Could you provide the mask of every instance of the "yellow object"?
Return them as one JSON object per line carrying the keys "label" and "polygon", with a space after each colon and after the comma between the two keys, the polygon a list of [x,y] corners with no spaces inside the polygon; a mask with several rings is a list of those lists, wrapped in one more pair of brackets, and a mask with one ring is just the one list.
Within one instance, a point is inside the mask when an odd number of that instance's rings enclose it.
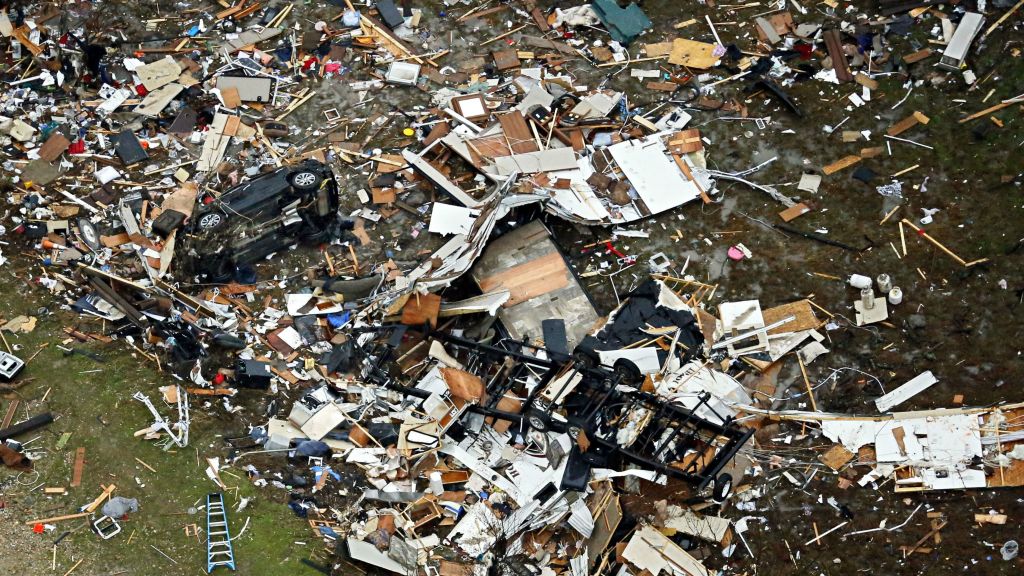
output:
{"label": "yellow object", "polygon": [[410,137],[414,135],[415,134],[415,130],[411,128],[406,128],[403,130],[403,134]]}

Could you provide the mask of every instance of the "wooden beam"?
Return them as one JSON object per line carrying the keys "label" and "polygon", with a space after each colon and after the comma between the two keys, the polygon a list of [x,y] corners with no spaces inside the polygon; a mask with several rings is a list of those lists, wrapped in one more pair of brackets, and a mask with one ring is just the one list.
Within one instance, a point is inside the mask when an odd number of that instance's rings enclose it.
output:
{"label": "wooden beam", "polygon": [[85,517],[90,515],[90,512],[83,512],[74,514],[52,517],[27,521],[23,524],[31,526],[37,524],[44,524],[51,523]]}
{"label": "wooden beam", "polygon": [[85,461],[85,447],[76,448],[75,458],[73,468],[73,474],[70,486],[72,487],[76,487],[80,485]]}
{"label": "wooden beam", "polygon": [[111,494],[116,488],[116,484],[112,484],[104,488],[103,492],[92,502],[84,509],[86,512],[91,513],[103,503],[103,501],[109,498]]}

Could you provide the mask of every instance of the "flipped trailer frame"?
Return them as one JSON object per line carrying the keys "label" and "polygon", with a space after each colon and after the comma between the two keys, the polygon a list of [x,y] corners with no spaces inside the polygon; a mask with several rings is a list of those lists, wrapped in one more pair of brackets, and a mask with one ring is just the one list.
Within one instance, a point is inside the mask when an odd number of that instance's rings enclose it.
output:
{"label": "flipped trailer frame", "polygon": [[[591,468],[609,460],[619,459],[649,470],[689,482],[701,491],[713,484],[716,499],[723,499],[731,487],[732,477],[721,472],[755,432],[738,424],[734,418],[719,415],[709,403],[711,394],[701,393],[693,410],[644,391],[629,382],[629,372],[588,366],[586,362],[524,342],[508,339],[499,340],[495,345],[483,344],[441,332],[432,332],[427,325],[422,332],[423,339],[434,338],[465,354],[459,357],[470,372],[475,372],[486,383],[487,401],[472,406],[466,411],[512,422],[524,436],[530,429],[568,433],[575,440],[568,469],[577,471],[563,478],[562,487],[581,491],[587,482],[573,482],[569,477],[586,478]],[[366,370],[366,380],[409,396],[424,399],[430,395],[427,391],[400,384],[388,374],[384,366],[412,327],[399,324],[386,324],[381,326],[357,328],[355,332],[390,333],[386,342],[371,341],[377,347],[364,357],[377,358]],[[536,381],[519,414],[500,410],[496,406],[503,396],[531,377]],[[616,440],[621,418],[631,414],[644,414],[645,424],[632,442],[623,447]],[[571,390],[558,389],[552,396],[560,401],[552,403],[543,400],[542,393],[559,376],[566,380],[563,388],[574,382]],[[696,410],[715,415],[721,424],[698,416]],[[579,449],[580,433],[585,435],[589,447],[585,452]]]}

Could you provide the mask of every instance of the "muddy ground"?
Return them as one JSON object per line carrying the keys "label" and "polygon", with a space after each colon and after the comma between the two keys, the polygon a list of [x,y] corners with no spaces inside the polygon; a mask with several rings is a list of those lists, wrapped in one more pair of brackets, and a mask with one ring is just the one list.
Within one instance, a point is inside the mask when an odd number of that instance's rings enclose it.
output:
{"label": "muddy ground", "polygon": [[[814,205],[815,210],[792,223],[863,250],[852,251],[785,234],[767,226],[784,207],[758,192],[737,184],[719,183],[723,193],[710,204],[695,203],[628,227],[649,231],[649,239],[618,238],[612,244],[639,261],[613,277],[591,276],[583,280],[602,314],[647,276],[647,258],[661,251],[673,261],[672,267],[719,286],[712,303],[758,298],[766,307],[810,296],[833,316],[827,344],[831,351],[808,368],[811,381],[822,381],[838,368],[854,368],[877,378],[887,391],[928,368],[941,382],[903,406],[908,409],[950,406],[958,393],[968,406],[1023,400],[1020,319],[1024,294],[1021,170],[1024,165],[1020,109],[1012,107],[994,115],[1005,124],[978,137],[975,124],[958,124],[962,116],[1024,91],[1024,63],[1010,53],[1021,41],[1004,25],[969,60],[983,85],[971,90],[958,75],[937,72],[932,58],[884,79],[868,104],[856,109],[845,98],[855,90],[811,80],[786,88],[803,109],[803,119],[740,82],[721,85],[718,96],[742,100],[750,116],[772,118],[763,129],[748,121],[719,120],[717,111],[690,110],[708,145],[709,166],[735,172],[778,157],[750,179]],[[762,463],[763,474],[740,482],[765,491],[753,513],[725,506],[722,514],[734,519],[753,515],[743,548],[728,560],[713,552],[705,564],[736,574],[1017,574],[1022,564],[1000,561],[997,548],[1008,539],[1024,540],[1020,525],[1022,490],[895,494],[891,486],[838,489],[835,474],[816,465],[815,454],[829,444],[811,429],[788,428],[765,437],[750,456]],[[227,454],[223,436],[242,436],[247,425],[262,423],[269,399],[251,394],[237,400],[246,410],[230,416],[218,405],[194,406],[194,452],[165,453],[130,437],[149,417],[129,396],[140,386],[152,396],[170,378],[124,348],[91,346],[116,362],[99,374],[91,360],[78,356],[66,360],[50,346],[29,367],[34,380],[8,396],[63,415],[43,436],[52,448],[60,432],[72,431],[93,449],[85,486],[72,502],[91,500],[101,482],[115,481],[143,503],[143,512],[125,531],[140,530],[133,545],[125,537],[102,543],[83,529],[64,540],[54,565],[66,569],[86,557],[78,574],[199,574],[203,551],[181,534],[188,508],[211,487],[196,458]],[[257,499],[249,532],[237,546],[241,574],[313,574],[298,558],[326,559],[306,525],[285,507],[286,490],[254,490],[243,477],[229,482]],[[429,105],[429,93],[390,86],[362,105],[346,82],[367,79],[363,65],[355,60],[345,79],[305,80],[319,95],[286,120],[304,130],[291,140],[299,142],[323,125],[323,109],[336,108],[348,119]],[[6,508],[0,509],[4,573],[51,574],[51,543],[65,528],[43,539],[23,532],[22,520],[58,508],[19,486],[27,479],[1,477]],[[453,66],[488,53],[482,42],[506,30],[508,13],[453,23],[466,7],[443,8],[439,2],[416,1],[428,23],[419,41],[425,51],[452,48],[442,63]],[[47,292],[24,281],[39,270],[9,247],[3,285],[5,318],[46,306],[55,312],[19,344],[30,351],[81,320],[59,309]],[[799,176],[880,141],[885,128],[917,109],[932,120],[903,135],[933,149],[893,142],[889,151],[864,163],[880,175],[870,186],[851,178],[849,169],[825,178],[816,195],[796,191]],[[439,242],[424,231],[412,235],[420,220],[404,211],[367,229],[372,242],[356,249],[361,261],[408,260]],[[904,302],[891,311],[890,325],[858,329],[852,321],[856,292],[837,279],[856,273],[872,276],[885,272],[904,290]],[[710,10],[696,2],[646,1],[642,4],[656,27],[642,42],[678,36],[711,42],[711,33],[702,24],[675,31],[671,25],[692,18],[745,22],[750,11]],[[870,412],[881,388],[865,375],[847,370],[834,382],[815,389],[819,409],[840,412]],[[543,218],[581,275],[607,261],[617,271],[614,255],[582,251],[582,246],[611,238],[609,229],[575,227],[550,216]],[[617,67],[598,70],[576,59],[566,65],[582,85],[605,85],[629,93],[631,105],[652,110],[663,98]],[[939,208],[927,230],[966,260],[989,259],[966,269],[920,238],[908,236],[905,258],[896,221],[904,217],[916,222],[927,208]],[[317,253],[302,250],[258,267],[262,278],[297,274],[322,262]],[[949,521],[931,552],[904,558],[898,547],[915,544],[931,527],[925,511],[943,512]],[[96,4],[96,10],[116,8],[127,34],[144,34],[137,19],[170,6],[162,2],[146,7],[124,3]],[[64,452],[46,454],[38,482],[60,484],[69,473],[71,442]],[[345,210],[361,206],[353,191],[366,186],[366,171],[339,163],[334,165],[346,191]],[[393,152],[412,142],[401,133],[409,121],[398,115],[369,145]],[[777,378],[791,384],[778,408],[806,408],[797,366],[788,364]],[[925,43],[931,22],[915,25],[907,38],[887,38],[896,53],[910,53]],[[902,177],[904,197],[897,202],[874,191],[890,175],[918,164]],[[844,532],[902,523],[921,502],[927,505],[902,530],[841,539]],[[871,130],[873,140],[848,143],[822,129],[847,119],[843,130]],[[300,27],[338,11],[333,7],[299,4]],[[974,525],[973,513],[994,509],[1011,515],[1005,526]],[[727,247],[742,242],[754,256],[738,263],[725,257]],[[803,544],[843,520],[850,523],[818,546]],[[719,25],[725,43],[750,33],[750,28]],[[652,513],[649,499],[630,498],[628,509],[638,516]],[[148,473],[125,453],[159,469],[147,482],[132,479]],[[785,468],[811,480],[798,487],[780,475]],[[784,468],[769,469],[766,453],[784,455]],[[261,471],[284,470],[283,460],[258,462]],[[850,510],[851,520],[825,501],[831,496]],[[415,206],[431,197],[415,191],[404,201]],[[645,491],[645,496],[679,497],[672,489]],[[174,565],[150,549],[150,543],[176,558]],[[895,109],[907,93],[907,81],[924,81]],[[874,2],[852,4],[873,15]],[[600,31],[584,31],[583,37],[607,39]],[[793,443],[772,442],[794,434]],[[899,203],[885,225],[878,224]],[[331,246],[342,257],[348,248]],[[813,21],[832,20],[822,12]]]}

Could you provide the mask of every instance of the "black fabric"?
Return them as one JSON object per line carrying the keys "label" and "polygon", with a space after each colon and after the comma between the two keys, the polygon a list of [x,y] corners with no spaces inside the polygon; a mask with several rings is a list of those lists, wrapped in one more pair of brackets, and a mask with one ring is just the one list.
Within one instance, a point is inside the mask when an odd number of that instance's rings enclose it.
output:
{"label": "black fabric", "polygon": [[579,345],[585,350],[602,351],[618,350],[628,346],[652,338],[642,329],[653,328],[677,327],[682,329],[678,341],[688,350],[694,352],[703,344],[704,338],[692,313],[684,310],[674,310],[657,304],[661,285],[657,281],[650,280],[628,295],[627,299],[615,314],[613,319],[595,336],[586,336]]}

